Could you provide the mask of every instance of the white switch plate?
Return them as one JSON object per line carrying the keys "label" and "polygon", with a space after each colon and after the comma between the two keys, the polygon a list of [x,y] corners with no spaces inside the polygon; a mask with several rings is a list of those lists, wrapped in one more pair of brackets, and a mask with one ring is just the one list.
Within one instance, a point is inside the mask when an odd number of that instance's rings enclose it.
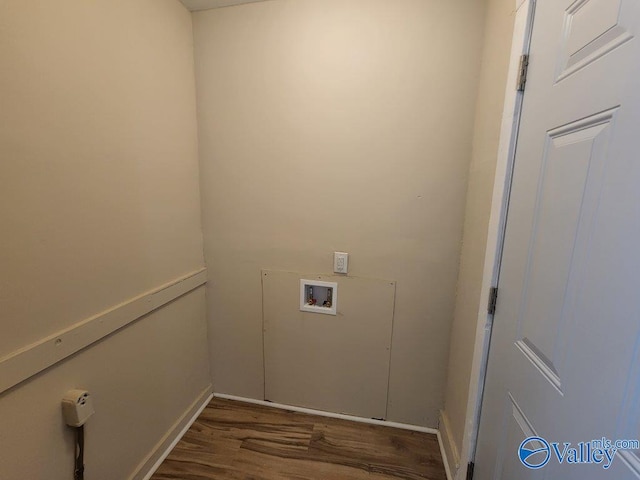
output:
{"label": "white switch plate", "polygon": [[334,252],[334,273],[339,273],[348,274],[348,258],[349,254],[342,252]]}

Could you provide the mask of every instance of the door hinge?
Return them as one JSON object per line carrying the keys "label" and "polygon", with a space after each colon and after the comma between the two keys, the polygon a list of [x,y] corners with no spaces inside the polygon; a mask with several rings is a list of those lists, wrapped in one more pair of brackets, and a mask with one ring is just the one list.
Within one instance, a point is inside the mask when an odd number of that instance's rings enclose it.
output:
{"label": "door hinge", "polygon": [[525,91],[525,85],[527,80],[527,76],[529,63],[529,54],[523,54],[520,59],[518,70],[517,83],[517,91]]}
{"label": "door hinge", "polygon": [[474,462],[469,462],[467,467],[466,480],[473,480],[474,470]]}
{"label": "door hinge", "polygon": [[487,310],[488,310],[488,314],[493,315],[495,314],[496,310],[496,306],[498,294],[498,287],[491,287],[489,295],[488,305]]}

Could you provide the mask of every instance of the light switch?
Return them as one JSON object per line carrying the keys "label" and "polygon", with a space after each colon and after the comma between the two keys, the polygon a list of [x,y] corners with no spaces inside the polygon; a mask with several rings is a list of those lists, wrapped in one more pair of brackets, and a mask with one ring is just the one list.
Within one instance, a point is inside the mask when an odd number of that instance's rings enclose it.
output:
{"label": "light switch", "polygon": [[334,273],[339,273],[348,274],[348,258],[349,254],[342,252],[334,252]]}

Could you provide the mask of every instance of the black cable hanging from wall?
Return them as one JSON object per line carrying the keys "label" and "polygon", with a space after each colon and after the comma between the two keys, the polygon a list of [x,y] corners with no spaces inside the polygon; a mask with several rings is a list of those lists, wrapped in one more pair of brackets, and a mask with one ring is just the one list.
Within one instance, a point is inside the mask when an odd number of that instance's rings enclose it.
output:
{"label": "black cable hanging from wall", "polygon": [[74,480],[84,480],[84,425],[79,427],[75,428],[76,436],[76,450],[75,461],[74,476]]}

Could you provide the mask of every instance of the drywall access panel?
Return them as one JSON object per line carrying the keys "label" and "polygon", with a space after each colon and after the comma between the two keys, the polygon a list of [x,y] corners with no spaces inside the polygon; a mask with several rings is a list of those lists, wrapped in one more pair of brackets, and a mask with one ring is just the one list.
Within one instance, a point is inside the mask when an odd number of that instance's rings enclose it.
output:
{"label": "drywall access panel", "polygon": [[[264,270],[262,274],[263,296],[263,321],[265,364],[265,399],[274,402],[370,418],[386,418],[386,412],[395,290],[395,281],[378,279],[325,275],[318,275]],[[300,286],[303,279],[337,283],[340,294],[336,315],[300,311]]]}

